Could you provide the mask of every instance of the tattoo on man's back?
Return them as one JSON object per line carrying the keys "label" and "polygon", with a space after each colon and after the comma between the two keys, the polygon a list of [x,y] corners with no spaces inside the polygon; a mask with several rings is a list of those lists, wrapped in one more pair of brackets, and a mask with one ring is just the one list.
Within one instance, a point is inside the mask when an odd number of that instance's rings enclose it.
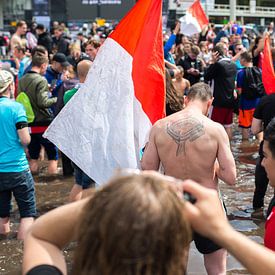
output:
{"label": "tattoo on man's back", "polygon": [[181,119],[174,122],[168,123],[166,129],[168,135],[172,137],[172,139],[176,142],[178,146],[177,150],[176,155],[177,156],[182,153],[186,154],[185,153],[185,144],[187,141],[192,142],[199,138],[200,137],[205,134],[204,127],[203,123],[199,120],[193,117],[185,117]]}

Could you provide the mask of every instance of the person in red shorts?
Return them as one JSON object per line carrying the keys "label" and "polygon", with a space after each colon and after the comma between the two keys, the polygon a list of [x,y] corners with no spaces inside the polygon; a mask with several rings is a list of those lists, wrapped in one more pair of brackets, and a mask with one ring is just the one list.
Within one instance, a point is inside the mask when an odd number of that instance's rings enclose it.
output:
{"label": "person in red shorts", "polygon": [[213,49],[212,59],[212,63],[207,67],[205,71],[204,76],[205,81],[210,82],[213,89],[213,93],[214,99],[212,112],[210,112],[210,118],[214,121],[219,123],[223,125],[230,139],[231,139],[232,135],[233,114],[235,98],[234,92],[235,84],[235,79],[237,72],[236,66],[229,58],[225,56],[225,48],[223,43],[218,43]]}

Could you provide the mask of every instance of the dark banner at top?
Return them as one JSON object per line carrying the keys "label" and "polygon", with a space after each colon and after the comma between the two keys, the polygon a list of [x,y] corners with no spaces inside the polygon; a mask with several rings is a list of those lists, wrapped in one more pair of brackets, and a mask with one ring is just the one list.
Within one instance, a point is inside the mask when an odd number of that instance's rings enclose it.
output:
{"label": "dark banner at top", "polygon": [[49,0],[32,0],[32,4],[33,14],[35,16],[49,16]]}
{"label": "dark banner at top", "polygon": [[107,4],[121,4],[121,0],[82,0],[82,4],[98,5]]}

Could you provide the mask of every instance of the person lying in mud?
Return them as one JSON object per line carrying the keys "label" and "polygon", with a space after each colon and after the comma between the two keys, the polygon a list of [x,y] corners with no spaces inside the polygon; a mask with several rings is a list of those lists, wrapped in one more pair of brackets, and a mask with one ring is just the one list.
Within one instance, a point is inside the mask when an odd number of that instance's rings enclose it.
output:
{"label": "person lying in mud", "polygon": [[67,205],[58,208],[44,215],[36,220],[24,243],[23,274],[33,275],[38,274],[66,274],[67,272],[62,250],[70,241],[77,240],[78,244],[75,253],[72,274],[78,274],[119,275],[123,274],[180,275],[184,274],[186,269],[189,246],[191,239],[191,229],[188,222],[183,214],[184,202],[182,198],[182,190],[180,184],[171,181],[170,177],[162,176],[156,172],[141,172],[137,170],[139,174],[119,175],[110,180],[108,184],[89,198]]}

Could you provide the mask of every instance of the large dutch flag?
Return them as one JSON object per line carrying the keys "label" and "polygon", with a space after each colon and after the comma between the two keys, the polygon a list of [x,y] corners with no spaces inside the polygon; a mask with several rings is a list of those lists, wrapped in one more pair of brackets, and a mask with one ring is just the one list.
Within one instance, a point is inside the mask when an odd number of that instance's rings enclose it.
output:
{"label": "large dutch flag", "polygon": [[193,4],[187,9],[186,14],[185,16],[180,18],[181,24],[181,33],[188,36],[192,36],[194,34],[200,33],[203,29],[209,22],[209,21],[203,9],[199,0],[195,0]]}
{"label": "large dutch flag", "polygon": [[52,142],[85,172],[99,184],[106,182],[116,168],[139,168],[140,151],[147,141],[149,130],[156,121],[164,116],[165,91],[164,86],[164,66],[162,32],[162,0],[139,0],[132,10],[128,13],[101,47],[87,77],[86,81],[80,89],[62,110],[49,127],[44,136]]}

